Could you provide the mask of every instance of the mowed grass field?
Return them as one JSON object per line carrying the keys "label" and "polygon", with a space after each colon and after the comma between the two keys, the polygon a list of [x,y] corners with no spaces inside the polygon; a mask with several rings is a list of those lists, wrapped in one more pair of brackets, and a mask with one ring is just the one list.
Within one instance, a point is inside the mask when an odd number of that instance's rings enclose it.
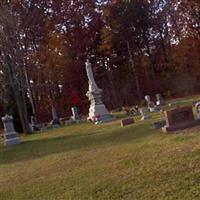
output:
{"label": "mowed grass field", "polygon": [[[62,127],[58,129],[54,129],[27,136],[22,136],[22,144],[14,147],[4,148],[2,139],[0,146],[0,200],[112,200],[200,200],[200,126],[173,134],[168,135],[157,129],[152,129],[152,123],[161,117],[160,113],[153,114],[152,119],[143,122],[136,118],[136,124],[122,128],[120,126],[120,118],[126,117],[124,113],[116,113],[117,118],[114,122],[98,125],[94,125],[86,122],[68,127]],[[190,104],[195,99],[181,99],[178,104],[185,105]]]}

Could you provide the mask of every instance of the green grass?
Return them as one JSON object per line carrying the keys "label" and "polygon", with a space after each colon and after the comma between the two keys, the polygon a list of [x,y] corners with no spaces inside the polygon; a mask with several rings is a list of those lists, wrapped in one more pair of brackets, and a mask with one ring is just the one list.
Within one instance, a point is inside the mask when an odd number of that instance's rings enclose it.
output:
{"label": "green grass", "polygon": [[[200,200],[200,138],[199,127],[187,134],[173,134],[167,135],[158,130],[153,129],[151,125],[153,121],[161,117],[158,113],[154,114],[152,119],[142,122],[136,117],[136,124],[122,128],[120,126],[119,119],[125,115],[122,113],[116,113],[117,120],[111,123],[98,125],[94,125],[87,123],[51,130],[41,133],[22,137],[23,144],[13,147],[7,148],[3,147],[2,140],[0,146],[0,200],[109,200],[176,200]],[[178,104],[191,104],[194,100],[185,99]]]}

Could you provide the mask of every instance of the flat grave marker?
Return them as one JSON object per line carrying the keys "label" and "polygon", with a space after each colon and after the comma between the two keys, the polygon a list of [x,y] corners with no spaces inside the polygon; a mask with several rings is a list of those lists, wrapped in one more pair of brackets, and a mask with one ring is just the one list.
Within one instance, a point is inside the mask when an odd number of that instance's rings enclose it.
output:
{"label": "flat grave marker", "polygon": [[135,123],[133,118],[129,118],[121,120],[121,127],[127,126]]}

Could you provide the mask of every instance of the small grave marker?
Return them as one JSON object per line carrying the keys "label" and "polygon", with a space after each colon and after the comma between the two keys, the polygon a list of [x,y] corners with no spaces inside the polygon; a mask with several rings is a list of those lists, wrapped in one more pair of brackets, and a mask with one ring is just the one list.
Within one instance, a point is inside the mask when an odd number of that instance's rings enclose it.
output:
{"label": "small grave marker", "polygon": [[141,120],[146,120],[150,118],[151,118],[149,114],[149,110],[146,108],[140,108],[139,110],[142,117]]}
{"label": "small grave marker", "polygon": [[156,106],[152,100],[151,102],[151,98],[148,94],[146,97],[145,95],[145,99],[147,103],[149,111],[152,112],[156,111]]}
{"label": "small grave marker", "polygon": [[163,106],[164,105],[164,101],[161,95],[162,94],[156,94],[156,105],[159,106]]}
{"label": "small grave marker", "polygon": [[121,127],[122,127],[133,124],[135,123],[133,118],[129,118],[121,120]]}

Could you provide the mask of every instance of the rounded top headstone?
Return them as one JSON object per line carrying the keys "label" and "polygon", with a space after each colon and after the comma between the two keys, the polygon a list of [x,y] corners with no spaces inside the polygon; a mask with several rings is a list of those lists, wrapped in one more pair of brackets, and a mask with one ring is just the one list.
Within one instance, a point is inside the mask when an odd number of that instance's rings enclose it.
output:
{"label": "rounded top headstone", "polygon": [[3,117],[2,118],[3,123],[4,122],[8,122],[13,121],[13,117],[7,114]]}

